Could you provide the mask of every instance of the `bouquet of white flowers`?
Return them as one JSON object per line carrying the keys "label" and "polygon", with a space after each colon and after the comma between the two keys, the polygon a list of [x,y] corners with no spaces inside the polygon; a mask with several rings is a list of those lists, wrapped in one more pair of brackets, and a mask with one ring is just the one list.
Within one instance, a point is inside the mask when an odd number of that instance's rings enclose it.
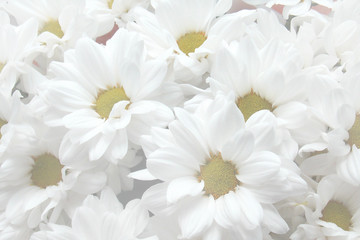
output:
{"label": "bouquet of white flowers", "polygon": [[269,240],[360,240],[360,0],[199,0],[1,0],[0,8],[0,240]]}

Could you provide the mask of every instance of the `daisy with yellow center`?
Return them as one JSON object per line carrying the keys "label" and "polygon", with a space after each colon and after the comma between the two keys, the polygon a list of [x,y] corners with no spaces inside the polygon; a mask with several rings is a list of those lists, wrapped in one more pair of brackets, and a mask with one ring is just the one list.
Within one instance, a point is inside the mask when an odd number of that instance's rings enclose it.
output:
{"label": "daisy with yellow center", "polygon": [[165,127],[168,120],[173,118],[173,113],[168,107],[156,100],[155,96],[166,95],[168,90],[162,87],[162,83],[165,79],[167,68],[166,63],[160,60],[148,61],[144,52],[143,42],[138,35],[120,28],[104,47],[90,39],[86,38],[79,40],[76,47],[69,58],[63,63],[54,63],[51,67],[59,81],[55,81],[48,87],[47,98],[54,107],[54,111],[57,112],[64,108],[68,109],[52,121],[57,124],[64,126],[69,130],[60,149],[60,155],[68,162],[76,161],[76,155],[80,148],[85,148],[90,161],[103,159],[110,162],[117,163],[126,157],[131,145],[139,143],[141,135],[147,133],[151,126]]}
{"label": "daisy with yellow center", "polygon": [[[300,60],[299,52],[294,48],[284,43],[277,41],[271,41],[260,47],[256,45],[254,40],[250,37],[244,37],[241,41],[235,42],[229,45],[224,44],[224,46],[218,50],[214,57],[210,75],[206,80],[210,86],[211,95],[206,93],[186,104],[190,107],[194,107],[202,102],[202,98],[214,98],[218,95],[226,95],[235,103],[242,114],[246,122],[253,122],[257,120],[260,122],[263,116],[269,113],[273,114],[282,125],[300,145],[306,144],[310,139],[314,141],[320,137],[325,126],[302,100],[309,94],[304,90],[308,87],[308,82],[299,80],[310,78],[310,74],[305,71],[298,63]],[[309,130],[309,126],[315,126],[313,130]]]}
{"label": "daisy with yellow center", "polygon": [[[76,41],[85,35],[94,38],[100,35],[98,28],[94,20],[90,18],[85,5],[82,1],[70,1],[66,0],[52,1],[32,0],[34,1],[13,0],[4,5],[4,7],[11,15],[18,24],[22,24],[29,19],[32,19],[38,27],[37,32],[38,37],[36,39],[38,45],[41,45],[42,49],[41,51],[50,59],[46,61],[51,62],[53,56],[75,46]],[[46,71],[47,66],[42,66],[41,71],[47,72]],[[54,49],[58,49],[55,52]]]}
{"label": "daisy with yellow center", "polygon": [[[303,161],[301,167],[304,172],[309,175],[324,175],[337,173],[343,180],[353,185],[360,186],[360,174],[359,176],[360,167],[359,163],[360,159],[360,100],[359,96],[360,86],[358,83],[358,68],[357,65],[349,67],[344,75],[339,87],[336,87],[323,92],[316,91],[317,97],[310,103],[317,110],[327,127],[323,131],[323,135],[326,136],[321,144],[322,150],[328,150],[318,156],[308,158]],[[311,151],[315,152],[320,149],[314,149]]]}
{"label": "daisy with yellow center", "polygon": [[[175,79],[180,82],[189,82],[194,85],[200,84],[203,81],[201,77],[209,68],[208,58],[215,52],[219,44],[219,39],[226,41],[230,34],[229,29],[218,26],[216,20],[220,20],[223,16],[231,7],[232,1],[228,0],[190,0],[160,0],[158,1],[151,1],[154,13],[138,11],[134,12],[139,16],[136,23],[130,23],[129,28],[139,32],[144,36],[145,42],[149,50],[149,54],[153,57],[163,56],[165,54],[174,66]],[[223,21],[222,24],[227,25]],[[147,27],[152,25],[152,28]]]}
{"label": "daisy with yellow center", "polygon": [[[7,155],[2,158],[2,167],[0,170],[0,181],[7,184],[0,184],[0,189],[4,195],[3,201],[5,214],[9,222],[16,221],[27,229],[33,229],[39,227],[40,222],[57,221],[65,207],[71,207],[68,202],[84,197],[88,194],[93,194],[101,190],[106,182],[106,175],[96,170],[89,171],[66,165],[58,154],[58,147],[62,138],[61,135],[55,138],[52,134],[54,130],[50,129],[46,126],[33,124],[31,131],[21,133],[30,135],[26,138],[18,136],[16,141],[11,142],[9,146],[12,151],[7,151]],[[86,155],[79,153],[77,155],[77,161],[84,161]],[[55,134],[64,134],[59,131]],[[14,132],[15,138],[18,133]],[[41,128],[41,133],[37,131]]]}
{"label": "daisy with yellow center", "polygon": [[317,194],[314,195],[316,204],[307,206],[307,205],[302,206],[306,209],[306,223],[300,225],[298,230],[293,233],[291,239],[298,240],[303,239],[304,234],[309,240],[313,240],[321,238],[326,239],[338,238],[345,239],[358,239],[360,236],[360,222],[357,216],[360,212],[360,191],[359,187],[354,186],[343,181],[336,175],[328,175],[321,179],[317,188]]}
{"label": "daisy with yellow center", "polygon": [[[242,232],[243,236],[251,236],[254,231],[259,231],[268,216],[263,210],[272,212],[281,227],[276,232],[286,231],[287,227],[281,217],[268,205],[281,199],[275,196],[278,191],[282,192],[281,198],[304,191],[306,185],[296,173],[282,165],[280,158],[272,149],[271,145],[259,147],[255,141],[255,135],[258,135],[259,128],[253,126],[255,131],[246,129],[244,119],[234,103],[223,98],[218,98],[214,100],[204,100],[194,113],[190,113],[182,109],[174,109],[178,119],[171,123],[166,131],[153,131],[153,138],[160,143],[154,151],[153,143],[143,143],[144,150],[147,155],[147,169],[151,175],[165,182],[155,185],[145,192],[143,201],[150,204],[149,208],[154,214],[171,212],[179,215],[178,221],[182,238],[191,239],[196,236],[205,236],[212,226],[223,228],[229,233],[237,229]],[[268,125],[259,131],[270,133],[265,129],[274,127],[271,121],[267,121]],[[295,185],[286,176],[295,177]],[[141,173],[134,173],[140,179]],[[160,199],[154,196],[167,196]],[[297,151],[289,148],[285,151]],[[146,146],[151,146],[149,150]]]}

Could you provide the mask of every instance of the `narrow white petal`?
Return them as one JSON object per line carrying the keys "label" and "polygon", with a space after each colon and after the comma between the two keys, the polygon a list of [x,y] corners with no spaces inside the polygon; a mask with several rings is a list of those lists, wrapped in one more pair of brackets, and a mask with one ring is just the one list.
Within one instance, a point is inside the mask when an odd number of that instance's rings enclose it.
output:
{"label": "narrow white petal", "polygon": [[167,191],[167,199],[169,203],[174,203],[181,199],[182,198],[188,196],[195,196],[201,193],[204,188],[204,181],[199,182],[195,177],[190,176],[188,177],[184,177],[175,179],[170,182]]}

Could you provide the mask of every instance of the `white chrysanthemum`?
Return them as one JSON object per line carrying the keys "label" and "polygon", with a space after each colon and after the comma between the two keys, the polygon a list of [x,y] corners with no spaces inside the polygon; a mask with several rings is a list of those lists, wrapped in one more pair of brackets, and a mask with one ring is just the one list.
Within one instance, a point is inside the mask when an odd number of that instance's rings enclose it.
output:
{"label": "white chrysanthemum", "polygon": [[315,4],[330,8],[333,6],[333,0],[242,0],[245,2],[252,5],[265,5],[268,7],[272,7],[275,5],[283,5],[284,7],[283,11],[282,11],[284,18],[288,19],[290,15],[296,16],[304,14],[308,12],[313,4]]}
{"label": "white chrysanthemum", "polygon": [[4,5],[5,8],[11,15],[15,17],[17,23],[20,24],[31,18],[33,18],[37,20],[39,27],[39,34],[38,41],[46,47],[46,52],[49,57],[52,57],[55,53],[55,49],[59,46],[64,49],[74,46],[77,40],[85,34],[95,38],[97,31],[97,27],[92,19],[84,13],[85,2],[81,0],[49,0],[45,1],[41,0],[35,0],[31,1],[23,0],[13,0],[11,1],[7,1]]}
{"label": "white chrysanthemum", "polygon": [[37,35],[38,27],[36,21],[32,20],[29,20],[18,26],[11,25],[9,16],[4,12],[0,10],[0,53],[0,85],[2,89],[7,91],[9,96],[16,83],[16,73],[25,71],[26,64],[32,64],[33,59],[35,58],[35,54],[40,50],[39,46],[34,42]]}
{"label": "white chrysanthemum", "polygon": [[86,10],[91,16],[95,18],[99,25],[99,34],[102,35],[108,33],[113,27],[115,22],[120,26],[126,25],[126,23],[132,20],[133,16],[132,12],[135,7],[140,7],[147,8],[149,4],[149,0],[86,0]]}
{"label": "white chrysanthemum", "polygon": [[[200,238],[209,239],[214,234],[221,240],[221,235],[233,237],[225,239],[261,239],[261,226],[266,227],[275,233],[283,233],[287,231],[287,226],[272,204],[304,190],[305,183],[297,174],[297,168],[289,156],[295,157],[296,148],[287,147],[287,153],[277,154],[279,143],[285,143],[289,141],[289,135],[273,137],[276,131],[275,120],[270,113],[261,116],[268,120],[257,124],[258,120],[245,124],[243,116],[234,103],[223,98],[218,98],[214,101],[206,99],[198,108],[195,114],[191,114],[181,109],[174,110],[178,119],[169,124],[168,130],[154,129],[152,137],[144,137],[144,147],[147,157],[147,170],[156,178],[165,182],[152,186],[144,193],[143,201],[155,215],[160,214],[176,218],[180,228],[182,238]],[[144,172],[138,172],[131,175],[138,178],[147,177]]]}
{"label": "white chrysanthemum", "polygon": [[360,167],[358,163],[360,160],[360,108],[358,91],[360,86],[358,80],[360,73],[358,69],[359,64],[348,69],[348,70],[341,79],[341,84],[330,89],[322,88],[322,91],[317,91],[317,94],[312,96],[310,103],[315,106],[319,117],[329,126],[329,130],[323,132],[323,141],[316,144],[312,144],[306,147],[306,151],[314,152],[314,155],[309,157],[302,163],[301,167],[304,172],[309,175],[324,175],[336,173],[344,180],[351,184],[360,185],[360,174],[359,176]]}
{"label": "white chrysanthemum", "polygon": [[307,223],[299,226],[297,231],[289,238],[293,240],[304,240],[302,239],[313,240],[323,239],[332,240],[342,239],[347,240],[355,240],[360,238],[360,221],[359,217],[360,209],[360,188],[344,182],[335,175],[330,175],[322,179],[318,185],[317,194],[314,195],[316,203],[315,205],[311,206],[304,203],[303,206],[305,209]]}
{"label": "white chrysanthemum", "polygon": [[155,236],[140,237],[147,226],[149,219],[149,212],[143,207],[138,199],[130,201],[124,209],[111,189],[106,189],[101,192],[100,198],[93,196],[88,196],[84,201],[82,205],[76,209],[72,219],[72,227],[65,226],[61,225],[49,224],[42,230],[32,235],[31,240],[60,240],[65,238],[67,240],[117,240],[119,239],[130,240],[158,240]]}
{"label": "white chrysanthemum", "polygon": [[[70,212],[76,205],[79,200],[84,199],[86,195],[98,192],[105,186],[107,178],[105,173],[92,171],[83,171],[64,165],[58,155],[58,150],[63,130],[55,129],[48,129],[42,125],[34,126],[34,135],[30,135],[22,141],[13,142],[1,159],[0,176],[0,195],[1,211],[4,211],[5,217],[5,222],[16,229],[18,225],[30,229],[36,229],[41,221],[48,222],[56,222],[64,210]],[[80,161],[83,156],[78,153],[77,157]]]}
{"label": "white chrysanthemum", "polygon": [[45,102],[49,104],[47,123],[52,125],[63,126],[69,129],[60,148],[60,155],[67,162],[75,162],[77,152],[87,152],[91,162],[104,157],[115,164],[127,154],[130,142],[137,143],[140,136],[148,133],[151,126],[165,127],[173,117],[172,111],[165,105],[153,99],[162,95],[168,96],[164,81],[167,70],[166,63],[160,60],[147,60],[142,41],[136,34],[120,29],[105,46],[98,44],[90,39],[86,38],[79,40],[75,49],[65,53],[65,63],[55,62],[49,68],[56,79],[46,82],[43,86]]}
{"label": "white chrysanthemum", "polygon": [[[254,114],[262,110],[267,110],[272,112],[279,120],[283,126],[289,130],[297,142],[301,145],[317,139],[325,128],[312,114],[305,102],[307,95],[306,90],[309,83],[308,81],[314,77],[315,70],[307,70],[302,68],[301,59],[296,48],[294,46],[274,40],[265,45],[263,48],[256,47],[251,37],[247,37],[238,42],[232,42],[229,46],[225,46],[215,55],[210,74],[209,82],[212,95],[234,93],[233,100],[243,114],[246,121],[251,118]],[[198,96],[187,104],[201,102],[201,97]]]}
{"label": "white chrysanthemum", "polygon": [[[7,151],[9,147],[11,148],[12,142],[19,142],[26,141],[33,133],[33,129],[26,122],[28,119],[29,113],[22,104],[20,98],[21,94],[17,91],[14,92],[12,96],[7,96],[7,94],[0,91],[0,156]],[[1,165],[1,158],[0,163]]]}
{"label": "white chrysanthemum", "polygon": [[255,20],[250,17],[254,12],[250,11],[242,11],[232,15],[223,15],[231,8],[231,1],[227,0],[198,0],[194,1],[190,0],[161,0],[151,2],[154,9],[154,14],[144,11],[138,11],[138,16],[135,23],[129,24],[130,29],[140,32],[143,36],[151,56],[156,57],[165,57],[173,63],[173,67],[175,79],[180,82],[190,82],[195,85],[201,83],[201,75],[208,71],[208,64],[207,57],[215,52],[220,42],[227,39],[231,39],[234,34],[241,35],[244,31],[243,25],[249,21],[248,16],[251,22]]}
{"label": "white chrysanthemum", "polygon": [[359,28],[360,20],[359,14],[360,10],[360,2],[355,0],[345,0],[341,1],[335,1],[333,11],[333,16],[330,20],[330,24],[326,28],[320,37],[323,39],[322,45],[324,48],[326,53],[332,57],[336,57],[338,61],[338,65],[345,69],[350,66],[357,63],[359,60],[360,44],[359,46],[360,38],[360,26]]}

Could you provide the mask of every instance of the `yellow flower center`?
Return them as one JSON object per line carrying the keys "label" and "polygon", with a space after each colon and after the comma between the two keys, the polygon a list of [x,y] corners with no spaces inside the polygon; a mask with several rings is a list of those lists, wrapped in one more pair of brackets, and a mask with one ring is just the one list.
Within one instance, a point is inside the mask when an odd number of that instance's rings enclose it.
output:
{"label": "yellow flower center", "polygon": [[178,39],[177,43],[181,51],[188,55],[190,53],[194,52],[196,48],[200,47],[205,41],[207,38],[204,32],[192,32],[184,35]]}
{"label": "yellow flower center", "polygon": [[236,103],[238,107],[244,116],[245,121],[247,121],[249,117],[253,114],[258,111],[267,109],[268,110],[272,111],[273,109],[272,104],[265,99],[262,98],[252,91],[250,93],[241,98],[237,99]]}
{"label": "yellow flower center", "polygon": [[359,147],[360,149],[360,115],[356,115],[355,121],[353,125],[349,131],[349,138],[347,142],[351,147],[354,143],[358,149]]}
{"label": "yellow flower center", "polygon": [[31,173],[31,177],[33,184],[39,187],[44,188],[51,186],[57,185],[62,179],[62,175],[61,170],[63,166],[56,157],[50,154],[44,154],[34,158],[34,164],[33,169]]}
{"label": "yellow flower center", "polygon": [[121,87],[115,87],[110,89],[109,89],[98,94],[98,96],[96,100],[94,108],[97,113],[101,116],[101,118],[107,119],[109,116],[114,104],[118,103],[120,101],[126,100],[130,100],[127,96],[124,89]]}
{"label": "yellow flower center", "polygon": [[6,64],[7,63],[1,63],[0,61],[0,73],[1,73]]}
{"label": "yellow flower center", "polygon": [[207,194],[211,194],[216,199],[223,195],[224,195],[231,191],[234,191],[239,182],[236,177],[237,171],[235,166],[231,162],[223,160],[221,154],[213,155],[209,161],[204,165],[200,167],[200,173],[198,177],[198,181],[204,180],[204,189]]}
{"label": "yellow flower center", "polygon": [[65,35],[64,34],[58,21],[56,20],[51,20],[45,23],[45,24],[40,31],[40,33],[45,32],[50,32],[57,36],[57,37],[61,38]]}
{"label": "yellow flower center", "polygon": [[108,8],[111,9],[112,9],[112,7],[114,0],[109,0],[107,1],[108,5]]}
{"label": "yellow flower center", "polygon": [[334,223],[339,227],[348,232],[351,225],[351,220],[352,216],[347,208],[342,204],[338,202],[332,200],[328,202],[328,203],[325,207],[322,212],[322,216],[321,220],[328,222]]}
{"label": "yellow flower center", "polygon": [[[7,122],[7,121],[0,119],[0,130],[2,126],[8,123]],[[2,136],[1,131],[0,133],[0,139]]]}

